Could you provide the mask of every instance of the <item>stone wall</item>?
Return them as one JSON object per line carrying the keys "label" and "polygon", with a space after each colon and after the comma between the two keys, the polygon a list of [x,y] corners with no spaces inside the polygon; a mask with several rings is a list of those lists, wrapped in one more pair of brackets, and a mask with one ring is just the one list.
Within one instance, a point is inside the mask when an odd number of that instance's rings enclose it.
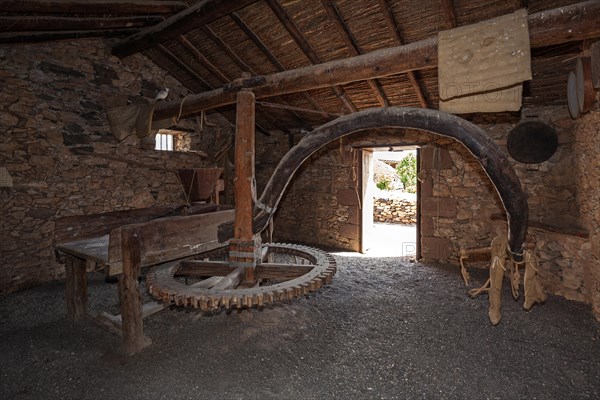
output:
{"label": "stone wall", "polygon": [[[185,200],[175,172],[177,168],[202,167],[210,164],[197,153],[164,152],[141,148],[139,138],[131,136],[119,143],[108,128],[103,105],[108,97],[117,96],[125,98],[131,103],[147,103],[153,100],[155,87],[171,88],[170,98],[180,98],[189,92],[144,56],[137,55],[120,60],[110,55],[110,40],[78,40],[36,45],[22,45],[0,48],[0,167],[6,168],[12,180],[12,187],[0,187],[1,218],[0,223],[0,294],[63,277],[64,267],[56,263],[53,248],[53,233],[55,221],[59,217],[179,203]],[[205,125],[203,132],[198,132],[195,120],[183,120],[177,125],[192,130],[189,140],[192,149],[199,149],[200,142],[214,144],[219,133],[230,130],[229,126],[209,127]]]}
{"label": "stone wall", "polygon": [[[548,107],[523,111],[523,116],[497,115],[474,121],[493,138],[507,157],[506,138],[511,129],[522,120],[537,120],[547,123],[556,129],[559,137],[559,149],[550,160],[537,164],[521,164],[510,159],[528,197],[531,222],[549,225],[558,232],[533,227],[529,229],[529,239],[537,242],[541,282],[549,293],[592,304],[596,315],[600,317],[600,264],[598,260],[599,245],[598,164],[600,158],[598,110],[576,121],[571,120],[565,107]],[[504,211],[499,197],[481,166],[467,150],[455,141],[420,132],[383,130],[352,135],[348,143],[355,146],[421,145],[421,249],[424,260],[458,263],[459,248],[488,246],[496,234],[506,234],[506,222],[497,219]],[[278,239],[306,242],[318,245],[356,249],[360,236],[359,210],[354,189],[352,163],[342,159],[338,146],[333,145],[315,156],[302,167],[285,196],[276,215],[275,233]],[[590,237],[579,237],[569,233],[572,229],[588,232]],[[288,149],[279,147],[277,161]]]}
{"label": "stone wall", "polygon": [[416,224],[416,194],[413,199],[395,198],[374,198],[373,217],[374,222],[392,223],[399,224],[406,224],[411,225]]}
{"label": "stone wall", "polygon": [[[299,242],[320,247],[342,249],[359,251],[359,230],[360,216],[359,203],[352,172],[352,153],[346,152],[340,154],[339,145],[335,143],[319,151],[303,164],[293,177],[284,194],[274,218],[274,240],[281,242]],[[256,170],[258,193],[262,192],[263,188],[279,161],[288,150],[287,138],[274,135],[268,138],[259,134],[257,141]],[[299,134],[296,139],[300,139]]]}
{"label": "stone wall", "polygon": [[[534,114],[536,119],[554,126],[559,136],[559,149],[549,161],[537,164],[524,164],[512,162],[527,195],[532,225],[528,233],[528,240],[537,242],[537,255],[540,262],[539,276],[546,291],[571,299],[593,304],[595,315],[600,318],[598,302],[598,288],[600,264],[592,248],[598,241],[598,159],[600,151],[598,144],[598,112],[591,113],[577,121],[571,120],[565,107],[524,110],[524,115]],[[458,145],[450,144],[442,149],[422,148],[422,167],[424,180],[422,184],[422,251],[425,259],[457,262],[458,248],[487,246],[494,235],[506,233],[506,222],[493,221],[492,217],[504,212],[499,198],[482,169],[468,152]],[[497,143],[507,156],[506,137],[517,121],[490,124],[485,122],[479,123]],[[552,230],[535,227],[542,225],[550,226]],[[589,233],[590,237],[579,237],[577,232],[584,234]]]}
{"label": "stone wall", "polygon": [[590,234],[589,240],[577,240],[569,254],[567,254],[572,260],[570,267],[579,273],[581,278],[575,280],[574,286],[582,285],[580,292],[584,294],[584,300],[591,303],[596,316],[600,321],[600,110],[596,109],[575,122],[575,142],[573,148],[576,155],[575,162],[575,171],[577,188],[576,203],[580,214],[578,222],[580,226],[587,230]]}

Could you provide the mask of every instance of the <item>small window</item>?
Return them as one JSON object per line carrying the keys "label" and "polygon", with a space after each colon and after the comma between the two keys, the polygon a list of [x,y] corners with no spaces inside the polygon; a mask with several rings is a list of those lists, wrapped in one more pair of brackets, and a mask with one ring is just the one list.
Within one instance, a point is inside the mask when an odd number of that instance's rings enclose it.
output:
{"label": "small window", "polygon": [[174,134],[158,133],[156,135],[156,141],[155,150],[172,151],[173,151]]}

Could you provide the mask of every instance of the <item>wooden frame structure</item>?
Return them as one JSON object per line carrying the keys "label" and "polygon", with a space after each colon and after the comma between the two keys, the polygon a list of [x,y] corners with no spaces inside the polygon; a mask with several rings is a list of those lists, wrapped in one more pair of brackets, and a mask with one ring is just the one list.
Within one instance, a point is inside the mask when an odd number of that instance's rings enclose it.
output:
{"label": "wooden frame structure", "polygon": [[[56,249],[66,260],[66,297],[68,318],[75,321],[88,317],[122,338],[128,353],[136,353],[151,342],[143,333],[143,318],[163,309],[164,305],[154,302],[142,305],[138,280],[142,267],[183,258],[225,246],[217,240],[217,226],[234,218],[234,210],[219,211],[220,207],[209,205],[197,210],[201,214],[191,215],[174,215],[178,209],[162,207],[65,218],[57,222],[58,233]],[[109,275],[119,275],[119,294],[122,314],[116,316],[87,309],[87,270],[107,269]]]}

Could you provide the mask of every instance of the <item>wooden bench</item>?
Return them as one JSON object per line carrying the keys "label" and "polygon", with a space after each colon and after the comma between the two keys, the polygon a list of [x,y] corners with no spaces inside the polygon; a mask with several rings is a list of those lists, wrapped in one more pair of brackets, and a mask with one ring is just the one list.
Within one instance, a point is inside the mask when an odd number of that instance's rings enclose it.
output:
{"label": "wooden bench", "polygon": [[[162,207],[62,218],[56,221],[55,247],[60,258],[64,258],[66,266],[66,296],[68,317],[75,321],[88,317],[114,333],[121,335],[128,353],[138,352],[151,342],[143,334],[143,318],[161,310],[165,305],[154,302],[142,306],[138,280],[141,268],[192,256],[227,245],[217,241],[217,229],[220,224],[234,220],[234,211],[230,206],[200,205],[191,208],[191,215],[183,215],[183,207]],[[116,316],[87,309],[87,271],[104,269],[108,275],[119,275],[119,290],[121,314]]]}

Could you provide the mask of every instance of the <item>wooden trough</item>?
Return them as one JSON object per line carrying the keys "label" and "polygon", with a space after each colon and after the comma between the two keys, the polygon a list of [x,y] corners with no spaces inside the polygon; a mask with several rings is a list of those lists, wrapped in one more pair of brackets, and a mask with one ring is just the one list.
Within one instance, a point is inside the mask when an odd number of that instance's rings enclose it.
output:
{"label": "wooden trough", "polygon": [[[87,316],[117,334],[122,335],[128,352],[138,351],[149,343],[143,336],[143,318],[161,310],[164,306],[158,303],[141,304],[138,283],[141,268],[188,257],[228,245],[217,241],[217,229],[220,224],[235,220],[235,212],[231,207],[212,205],[199,205],[190,208],[192,215],[182,215],[187,208],[179,207],[174,208],[160,207],[62,218],[56,221],[56,251],[66,262],[66,294],[68,317],[75,321]],[[87,271],[105,269],[108,275],[121,275],[119,282],[119,292],[121,307],[121,316],[87,310]]]}

